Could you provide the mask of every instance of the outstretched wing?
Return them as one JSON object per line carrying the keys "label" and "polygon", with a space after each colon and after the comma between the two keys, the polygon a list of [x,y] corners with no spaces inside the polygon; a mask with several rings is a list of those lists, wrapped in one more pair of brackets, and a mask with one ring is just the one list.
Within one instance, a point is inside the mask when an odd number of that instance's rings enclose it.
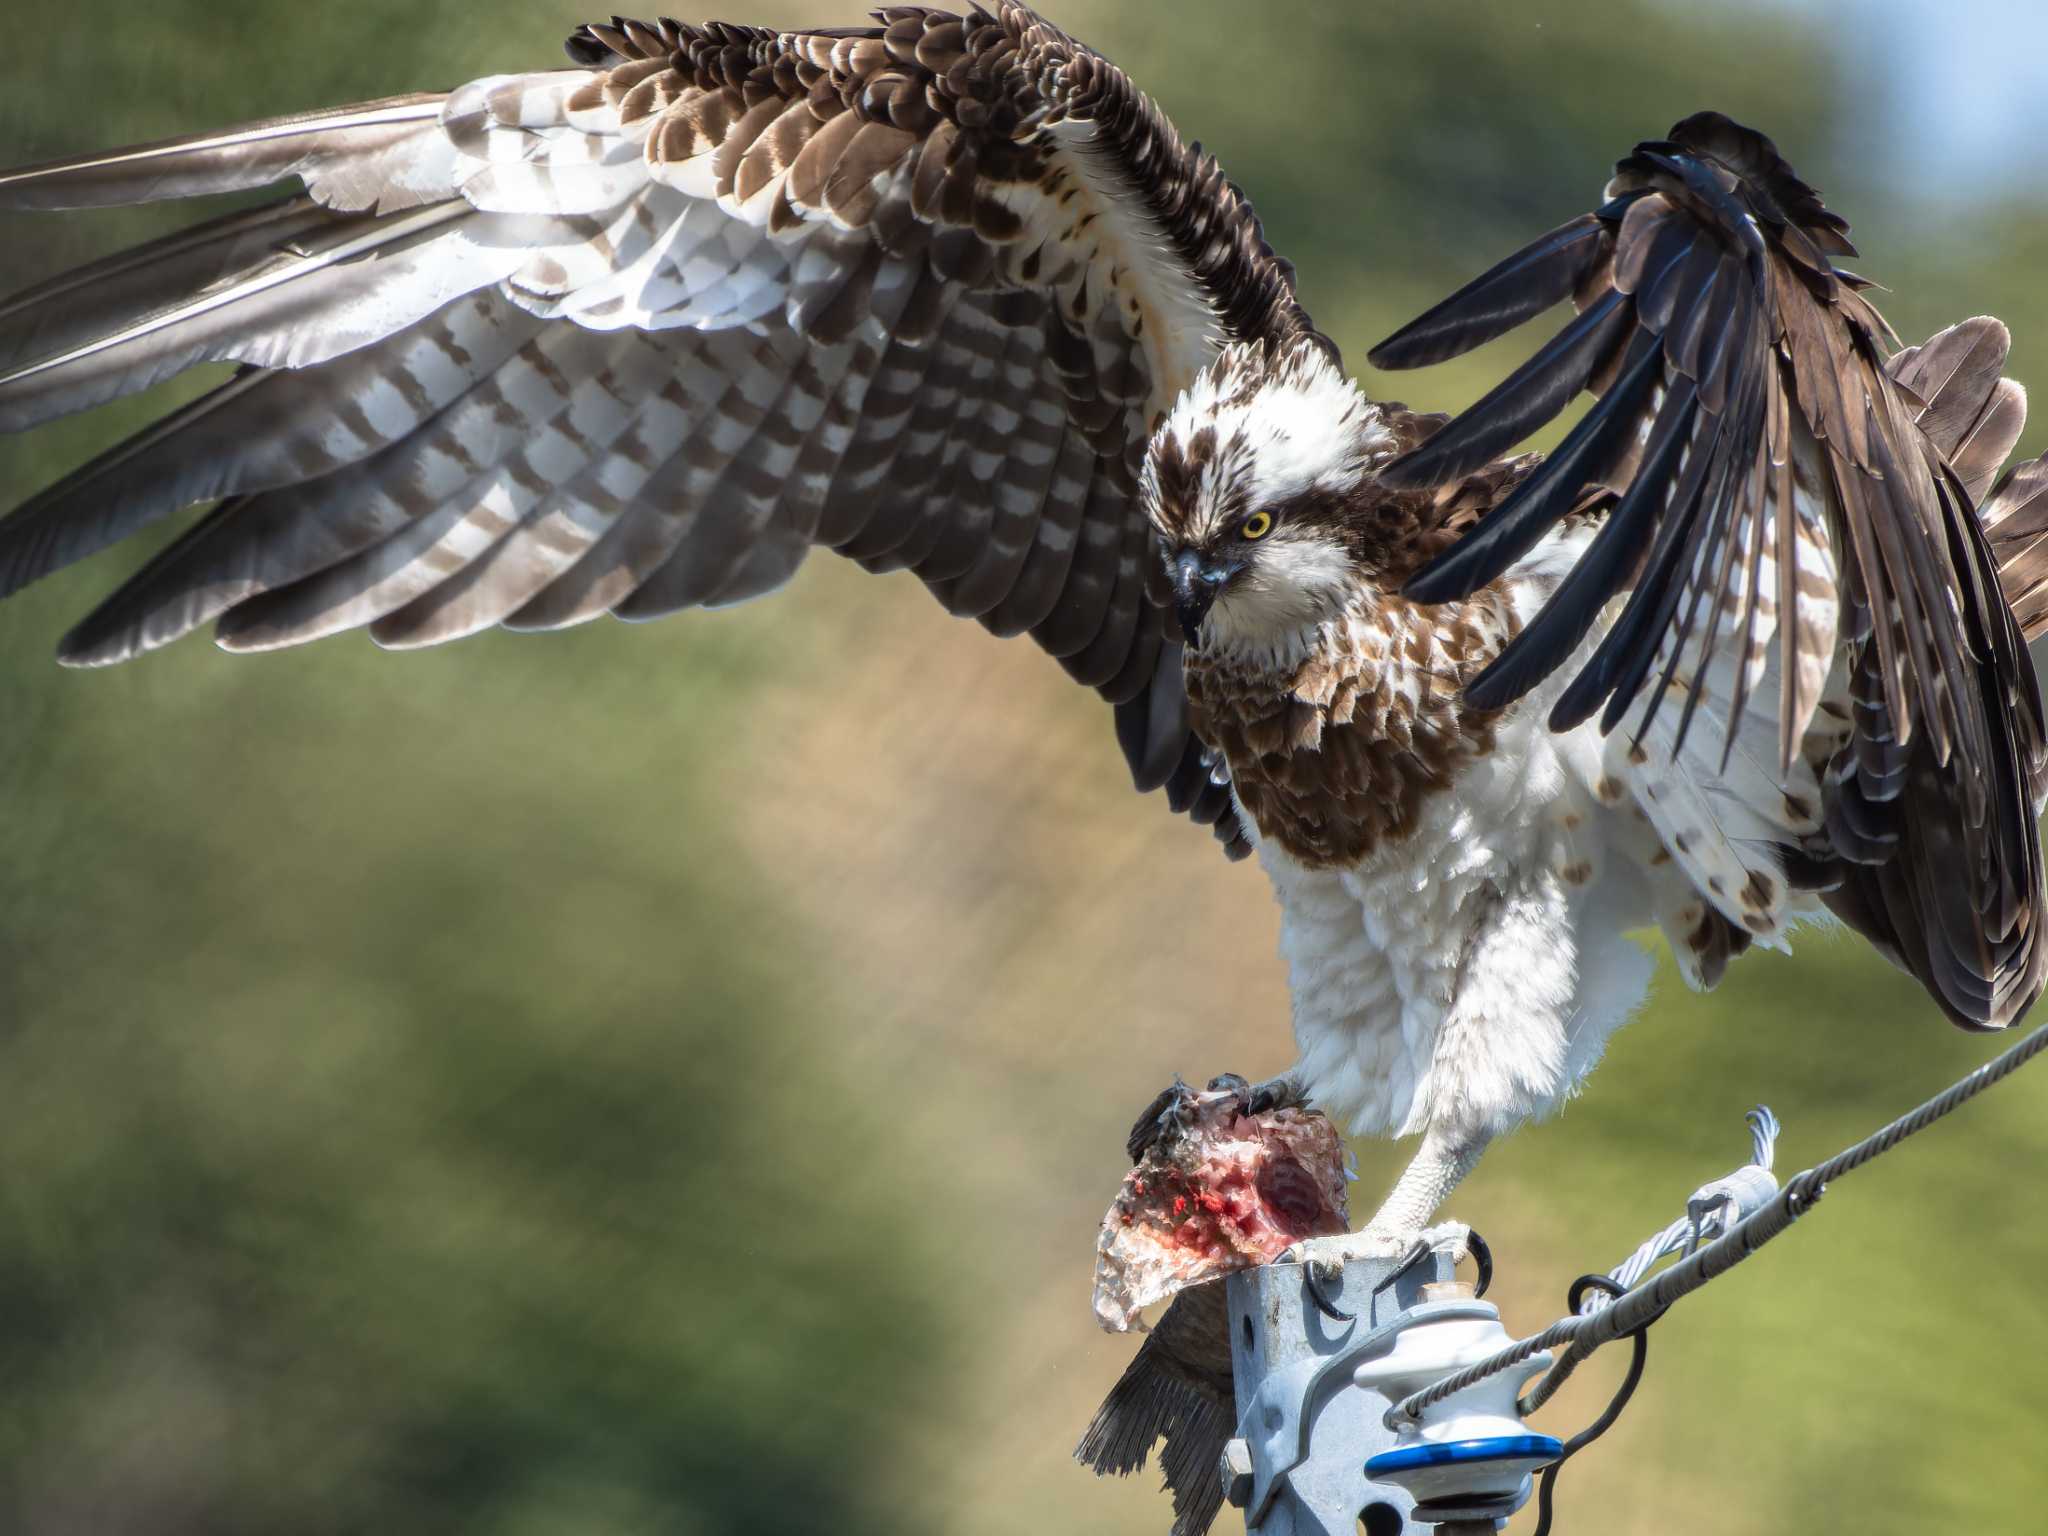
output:
{"label": "outstretched wing", "polygon": [[228,650],[272,649],[360,626],[391,647],[433,644],[495,625],[534,630],[739,601],[783,585],[814,545],[919,576],[951,611],[1035,641],[1111,702],[1132,773],[1243,852],[1228,799],[1187,727],[1179,644],[1165,616],[1134,474],[1152,423],[1225,342],[1313,334],[1247,203],[1115,68],[1013,3],[990,14],[888,9],[872,28],[790,33],[666,22],[586,26],[569,42],[574,68],[518,75],[0,175],[0,208],[93,206],[243,190],[296,176],[304,192],[218,218],[0,302],[0,430],[16,430],[132,392],[201,362],[244,364],[233,379],[0,520],[0,597],[195,502],[220,503],[87,617],[63,642],[62,659],[85,665],[123,661],[212,621]]}
{"label": "outstretched wing", "polygon": [[[1974,504],[2017,432],[2018,399],[1997,387],[2003,328],[1981,388],[1947,386],[1981,366],[1966,336],[1886,368],[1887,326],[1832,257],[1853,254],[1846,229],[1761,136],[1715,114],[1698,114],[1620,162],[1602,208],[1543,237],[1380,345],[1374,363],[1408,368],[1460,354],[1571,297],[1579,314],[1506,382],[1383,475],[1399,485],[1441,483],[1501,455],[1590,387],[1600,399],[1538,471],[1409,586],[1425,602],[1458,598],[1505,574],[1590,492],[1612,494],[1602,524],[1540,612],[1470,691],[1484,705],[1505,705],[1581,655],[1550,716],[1560,730],[1594,717],[1654,743],[1697,799],[1731,788],[1789,797],[1804,754],[1823,742],[1824,814],[1772,815],[1806,833],[1773,857],[1785,873],[1827,889],[1829,904],[1913,971],[1959,1024],[2002,1026],[2038,995],[2047,954],[2037,940],[2043,899],[2033,794],[2044,762],[2041,706],[2032,668]],[[1717,715],[1713,754],[1686,752],[1696,716]],[[1776,928],[1727,894],[1724,912],[1766,934]]]}

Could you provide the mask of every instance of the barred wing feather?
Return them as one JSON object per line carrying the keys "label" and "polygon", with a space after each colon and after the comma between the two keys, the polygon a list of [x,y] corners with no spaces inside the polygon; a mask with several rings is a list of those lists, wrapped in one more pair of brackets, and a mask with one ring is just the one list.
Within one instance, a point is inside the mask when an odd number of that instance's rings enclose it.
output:
{"label": "barred wing feather", "polygon": [[1134,776],[1245,852],[1228,796],[1187,727],[1179,643],[1164,616],[1133,472],[1154,419],[1226,342],[1314,336],[1248,205],[1120,73],[1017,4],[960,17],[909,7],[878,12],[875,27],[810,33],[633,21],[587,27],[570,40],[571,66],[0,174],[0,208],[42,210],[242,191],[296,176],[303,191],[206,222],[0,301],[0,430],[15,431],[128,394],[200,363],[241,363],[234,378],[0,520],[0,597],[191,504],[219,502],[66,637],[62,659],[87,665],[124,661],[211,622],[229,650],[268,650],[363,626],[387,646],[433,645],[495,624],[531,630],[739,601],[777,588],[821,544],[876,570],[913,570],[951,611],[1036,642],[1111,703]]}

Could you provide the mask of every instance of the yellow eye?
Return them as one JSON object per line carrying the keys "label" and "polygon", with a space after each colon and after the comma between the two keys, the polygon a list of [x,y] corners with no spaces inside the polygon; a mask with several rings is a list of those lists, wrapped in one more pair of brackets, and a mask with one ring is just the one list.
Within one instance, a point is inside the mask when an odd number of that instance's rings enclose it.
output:
{"label": "yellow eye", "polygon": [[1254,514],[1242,523],[1239,530],[1240,537],[1248,541],[1255,541],[1267,535],[1275,524],[1271,514],[1262,510]]}

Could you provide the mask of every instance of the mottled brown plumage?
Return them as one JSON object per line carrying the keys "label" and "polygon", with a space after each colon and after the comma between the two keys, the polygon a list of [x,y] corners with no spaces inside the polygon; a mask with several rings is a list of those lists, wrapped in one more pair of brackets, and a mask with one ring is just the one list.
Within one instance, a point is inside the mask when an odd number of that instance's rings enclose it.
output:
{"label": "mottled brown plumage", "polygon": [[[1212,387],[1220,417],[1183,434],[1171,422],[1155,436],[1148,457],[1149,506],[1165,543],[1208,551],[1232,544],[1235,528],[1255,507],[1274,521],[1276,540],[1321,541],[1341,555],[1349,588],[1301,650],[1197,648],[1185,662],[1193,728],[1227,765],[1238,802],[1264,835],[1313,868],[1347,868],[1407,834],[1425,797],[1450,788],[1465,765],[1491,751],[1496,710],[1474,707],[1462,690],[1498,656],[1519,625],[1500,585],[1458,602],[1425,608],[1402,596],[1402,586],[1423,566],[1446,551],[1536,465],[1533,456],[1489,464],[1445,487],[1409,491],[1386,486],[1365,469],[1424,443],[1448,418],[1357,401],[1338,420],[1357,435],[1355,483],[1313,483],[1269,496],[1250,470],[1265,423],[1251,411],[1261,390],[1298,372],[1293,348],[1232,354],[1218,364]],[[1267,551],[1254,549],[1227,591],[1261,583]]]}
{"label": "mottled brown plumage", "polygon": [[1468,763],[1491,752],[1496,712],[1473,707],[1462,690],[1494,659],[1515,631],[1504,594],[1487,590],[1457,604],[1425,609],[1399,596],[1397,587],[1378,593],[1370,615],[1332,625],[1315,649],[1290,668],[1198,655],[1189,659],[1187,677],[1195,731],[1225,756],[1240,804],[1263,833],[1309,867],[1348,868],[1410,832],[1424,798],[1448,790]]}
{"label": "mottled brown plumage", "polygon": [[[1244,198],[1123,73],[1010,0],[962,15],[894,6],[867,27],[798,31],[614,19],[571,39],[573,69],[539,71],[0,174],[0,209],[63,208],[254,190],[291,176],[302,186],[0,300],[0,431],[20,430],[212,362],[242,365],[233,378],[0,520],[0,597],[195,504],[215,502],[65,637],[66,662],[122,662],[211,623],[225,649],[266,651],[361,627],[390,647],[738,602],[779,588],[814,547],[915,576],[953,613],[1034,642],[1109,703],[1133,779],[1266,864],[1280,900],[1304,1087],[1364,1129],[1424,1136],[1384,1224],[1419,1226],[1493,1136],[1564,1101],[1649,984],[1626,930],[1654,920],[1697,985],[1825,901],[1972,1029],[2010,1024],[2038,995],[2048,963],[2036,811],[2048,777],[2041,703],[2022,633],[2048,629],[2048,479],[2037,462],[1996,480],[2024,412],[1996,322],[1970,322],[1899,355],[1844,257],[1848,231],[1759,134],[1703,113],[1623,159],[1601,205],[1488,272],[1374,352],[1390,368],[1450,358],[1569,299],[1578,315],[1477,406],[1451,422],[1368,401],[1345,379]],[[1129,1420],[1103,1426],[1120,1466],[1168,1431],[1189,1518],[1215,1507],[1193,1456],[1222,1423],[1214,1380],[1154,1393],[1139,1372]],[[1587,389],[1600,398],[1554,453],[1506,456]]]}
{"label": "mottled brown plumage", "polygon": [[[1291,267],[1274,255],[1248,203],[1211,156],[1194,151],[1126,74],[1020,4],[1005,3],[960,17],[917,6],[876,11],[879,26],[790,33],[721,23],[693,26],[671,20],[585,26],[567,45],[576,62],[614,71],[599,89],[627,123],[691,92],[683,109],[665,112],[656,158],[717,148],[720,174],[766,182],[779,170],[796,165],[787,203],[799,209],[829,186],[840,189],[835,215],[856,226],[877,215],[872,181],[915,150],[913,209],[921,217],[975,233],[985,250],[947,256],[965,272],[981,273],[1024,231],[1013,213],[990,194],[1004,185],[1029,184],[1066,197],[1075,174],[1036,132],[1072,120],[1099,125],[1103,137],[1095,153],[1126,183],[1168,238],[1181,266],[1218,307],[1226,335],[1286,344],[1317,335],[1295,296]],[[802,152],[842,117],[845,121],[804,166]]]}

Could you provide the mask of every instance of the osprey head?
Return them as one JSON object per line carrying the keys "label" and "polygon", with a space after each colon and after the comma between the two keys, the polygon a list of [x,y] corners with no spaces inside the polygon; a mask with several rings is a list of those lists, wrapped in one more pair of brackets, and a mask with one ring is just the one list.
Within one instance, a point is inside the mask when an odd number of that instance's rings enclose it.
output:
{"label": "osprey head", "polygon": [[1350,383],[1319,344],[1306,341],[1281,354],[1256,344],[1228,347],[1181,397],[1149,443],[1141,484],[1142,504],[1158,535],[1178,615],[1190,648],[1265,649],[1282,645],[1343,607],[1361,579],[1350,506],[1372,470],[1395,446],[1379,410]]}

